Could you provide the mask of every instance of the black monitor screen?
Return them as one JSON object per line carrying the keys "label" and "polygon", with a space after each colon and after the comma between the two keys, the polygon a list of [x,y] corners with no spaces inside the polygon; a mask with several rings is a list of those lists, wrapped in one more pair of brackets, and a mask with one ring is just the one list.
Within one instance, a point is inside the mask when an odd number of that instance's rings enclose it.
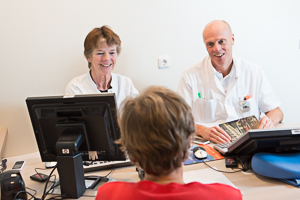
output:
{"label": "black monitor screen", "polygon": [[[114,93],[103,93],[105,94],[85,95],[76,95],[75,97],[65,98],[63,96],[41,97],[30,97],[26,99],[28,109],[41,157],[43,162],[57,161],[58,150],[56,144],[62,133],[66,134],[77,133],[81,136],[82,142],[77,151],[81,153],[83,160],[88,161],[89,160],[89,152],[96,151],[97,155],[99,161],[125,160],[124,154],[119,150],[119,146],[113,142],[121,136],[117,122],[117,112]],[[67,140],[63,143],[68,143],[67,139],[63,138],[60,140]]]}
{"label": "black monitor screen", "polygon": [[285,129],[252,129],[243,135],[236,141],[228,147],[228,151],[225,156],[235,155],[247,157],[250,157],[259,152],[265,152],[282,153],[289,152],[300,151],[300,128],[289,128]]}

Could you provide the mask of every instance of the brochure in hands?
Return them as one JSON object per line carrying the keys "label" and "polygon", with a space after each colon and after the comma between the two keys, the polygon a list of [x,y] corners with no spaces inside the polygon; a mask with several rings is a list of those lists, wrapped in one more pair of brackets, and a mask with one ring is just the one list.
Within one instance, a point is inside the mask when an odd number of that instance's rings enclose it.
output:
{"label": "brochure in hands", "polygon": [[251,116],[228,122],[221,124],[218,125],[227,133],[231,136],[232,140],[232,142],[237,140],[238,138],[249,130],[252,129],[257,129],[259,126],[259,122],[255,116]]}

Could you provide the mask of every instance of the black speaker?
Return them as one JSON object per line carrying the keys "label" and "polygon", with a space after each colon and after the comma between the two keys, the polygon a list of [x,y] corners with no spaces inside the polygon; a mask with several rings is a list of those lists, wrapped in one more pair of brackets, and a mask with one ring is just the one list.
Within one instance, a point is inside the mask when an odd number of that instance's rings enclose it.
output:
{"label": "black speaker", "polygon": [[[0,180],[1,188],[0,186],[1,192],[1,200],[13,200],[16,194],[20,191],[19,195],[15,198],[21,200],[27,200],[27,195],[25,191],[25,182],[24,184],[20,171],[16,170],[7,170],[9,171],[2,172],[0,175]],[[20,192],[21,191],[23,191],[25,192]]]}

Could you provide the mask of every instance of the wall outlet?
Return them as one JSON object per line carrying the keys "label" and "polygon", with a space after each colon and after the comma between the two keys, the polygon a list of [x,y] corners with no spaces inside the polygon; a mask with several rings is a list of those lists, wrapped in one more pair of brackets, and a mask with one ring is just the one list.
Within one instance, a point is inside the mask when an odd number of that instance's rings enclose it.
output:
{"label": "wall outlet", "polygon": [[158,57],[158,67],[159,69],[168,68],[170,67],[170,57],[168,56],[162,56]]}

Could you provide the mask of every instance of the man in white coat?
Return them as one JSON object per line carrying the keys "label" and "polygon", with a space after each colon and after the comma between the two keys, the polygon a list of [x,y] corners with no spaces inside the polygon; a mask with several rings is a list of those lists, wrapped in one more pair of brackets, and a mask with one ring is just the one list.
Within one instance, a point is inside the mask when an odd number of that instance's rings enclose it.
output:
{"label": "man in white coat", "polygon": [[[220,20],[215,20],[206,25],[203,32],[203,39],[209,55],[205,57],[202,61],[192,66],[184,71],[180,79],[177,91],[186,101],[192,109],[195,122],[196,134],[201,136],[205,139],[218,143],[229,142],[231,138],[227,133],[218,126],[218,124],[254,115],[260,120],[259,128],[263,129],[274,128],[283,118],[283,113],[279,107],[280,103],[261,67],[255,64],[232,55],[232,47],[234,44],[234,36],[228,23]],[[261,113],[265,114],[262,118]]]}

